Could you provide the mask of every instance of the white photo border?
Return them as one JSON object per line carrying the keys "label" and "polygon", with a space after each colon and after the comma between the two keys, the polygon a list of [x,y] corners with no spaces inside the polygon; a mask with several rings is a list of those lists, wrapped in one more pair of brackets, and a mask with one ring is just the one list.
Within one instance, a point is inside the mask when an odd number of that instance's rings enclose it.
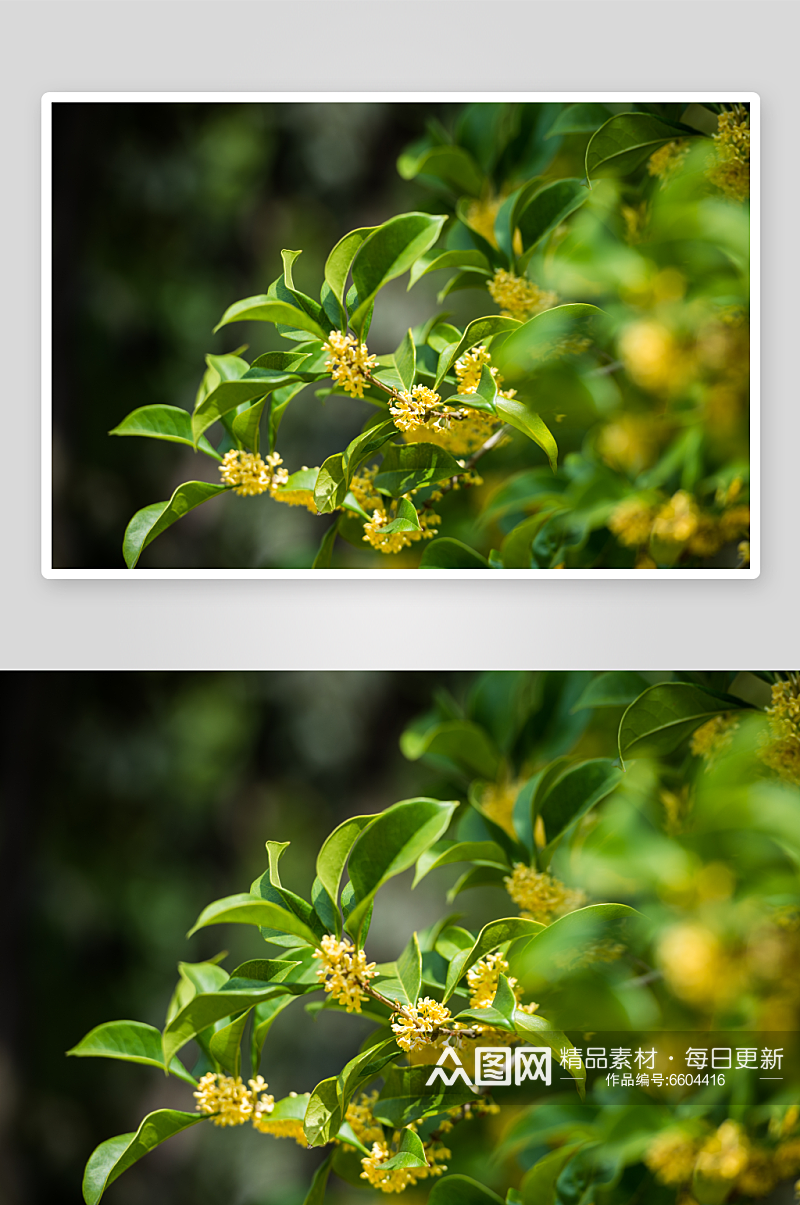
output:
{"label": "white photo border", "polygon": [[[316,579],[423,580],[427,578],[497,580],[631,579],[636,580],[756,579],[760,573],[761,531],[760,412],[760,99],[757,93],[740,91],[670,92],[458,92],[50,92],[43,94],[41,117],[41,359],[42,371],[41,508],[41,572],[44,579],[125,580],[195,579]],[[670,102],[745,102],[751,106],[751,282],[750,419],[751,561],[748,569],[510,569],[486,570],[460,569],[115,569],[53,568],[52,561],[52,105],[68,103],[420,103],[471,102]]]}

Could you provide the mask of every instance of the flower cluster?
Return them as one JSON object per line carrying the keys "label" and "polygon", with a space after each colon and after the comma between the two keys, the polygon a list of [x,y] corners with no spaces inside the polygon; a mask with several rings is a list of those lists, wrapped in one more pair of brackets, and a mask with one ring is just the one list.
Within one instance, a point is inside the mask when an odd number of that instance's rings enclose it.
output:
{"label": "flower cluster", "polygon": [[[438,529],[435,525],[441,522],[441,516],[431,511],[420,511],[418,517],[421,530],[394,531],[387,534],[382,530],[393,521],[394,516],[382,506],[373,510],[372,518],[364,524],[364,540],[379,551],[385,554],[397,553],[417,541],[434,538],[438,533]],[[391,508],[396,510],[396,504]]]}
{"label": "flower cluster", "polygon": [[267,454],[266,461],[258,454],[232,449],[225,454],[219,469],[224,484],[234,487],[234,492],[241,496],[254,496],[268,491],[273,492],[288,480],[288,472],[281,467],[283,460],[277,453]]}
{"label": "flower cluster", "polygon": [[663,188],[671,177],[679,171],[688,153],[689,147],[689,139],[678,139],[667,143],[656,150],[650,157],[648,161],[648,170],[649,174],[661,180]]}
{"label": "flower cluster", "polygon": [[734,733],[740,725],[737,717],[720,715],[712,718],[695,731],[690,742],[691,753],[705,760],[707,770],[712,768],[716,761],[731,747]]}
{"label": "flower cluster", "polygon": [[764,741],[759,751],[760,758],[782,778],[789,782],[800,786],[800,682],[795,678],[790,681],[782,681],[773,685],[771,705],[767,710],[770,733],[769,739]]}
{"label": "flower cluster", "polygon": [[357,1102],[354,1098],[348,1106],[345,1119],[350,1125],[357,1138],[366,1146],[370,1146],[376,1142],[383,1142],[384,1134],[382,1126],[374,1117],[373,1108],[380,1094],[377,1089],[371,1093],[362,1093]]}
{"label": "flower cluster", "polygon": [[715,1130],[698,1134],[676,1129],[663,1131],[652,1140],[645,1156],[645,1163],[660,1183],[668,1187],[687,1190],[695,1176],[704,1182],[750,1197],[765,1197],[782,1181],[796,1175],[800,1169],[800,1139],[794,1138],[771,1147],[753,1145],[737,1122],[728,1119]]}
{"label": "flower cluster", "polygon": [[[272,491],[273,498],[277,501],[290,506],[303,506],[315,515],[319,513],[315,502],[313,490],[309,489],[295,489],[282,486]],[[301,472],[309,472],[308,466],[303,465]],[[319,468],[315,468],[312,472],[317,473]]]}
{"label": "flower cluster", "polygon": [[325,365],[333,380],[352,396],[362,398],[365,385],[369,384],[371,371],[377,364],[377,357],[368,353],[367,345],[350,334],[344,335],[337,331],[331,331],[327,341],[323,344],[323,348],[328,354]]}
{"label": "flower cluster", "polygon": [[750,193],[750,121],[748,112],[743,106],[737,105],[719,115],[717,132],[713,135],[715,145],[715,162],[709,173],[710,181],[730,198],[739,201],[747,201]]}
{"label": "flower cluster", "polygon": [[209,1072],[202,1077],[194,1094],[197,1101],[196,1110],[210,1116],[215,1126],[233,1126],[252,1121],[255,1127],[260,1129],[262,1119],[274,1109],[274,1097],[266,1092],[268,1085],[260,1075],[244,1084],[241,1077],[232,1077]]}
{"label": "flower cluster", "polygon": [[317,970],[317,976],[325,991],[331,994],[333,999],[344,1006],[347,1012],[361,1012],[361,1002],[369,997],[363,990],[377,974],[376,963],[367,963],[364,950],[355,948],[349,940],[338,940],[334,935],[327,935],[321,939],[320,947],[313,952],[323,965]]}
{"label": "flower cluster", "polygon": [[631,497],[618,504],[609,517],[608,527],[624,547],[643,547],[652,539],[664,544],[682,545],[691,556],[712,557],[726,544],[749,533],[750,510],[748,505],[732,506],[719,516],[702,511],[694,497],[686,491],[678,490],[669,500],[656,504],[639,497]]}
{"label": "flower cluster", "polygon": [[447,430],[452,418],[461,416],[462,411],[451,408],[447,411],[440,409],[441,401],[440,395],[426,386],[416,385],[409,391],[405,390],[393,396],[393,404],[388,408],[397,428],[402,432],[412,431],[421,427],[437,430]]}
{"label": "flower cluster", "polygon": [[487,287],[491,297],[500,308],[502,315],[524,321],[558,304],[557,294],[542,289],[525,278],[503,269],[497,269],[492,279],[488,282]]}
{"label": "flower cluster", "polygon": [[402,1014],[397,1014],[397,1018],[392,1024],[391,1028],[396,1037],[397,1043],[403,1050],[410,1051],[429,1044],[436,1030],[451,1019],[451,1014],[448,1008],[429,997],[418,999],[416,1004],[405,1006]]}
{"label": "flower cluster", "polygon": [[[496,993],[501,974],[506,974],[510,965],[500,952],[493,952],[479,959],[467,972],[467,981],[470,994],[470,1008],[485,1008],[491,1005]],[[522,995],[522,989],[515,977],[509,977],[508,982],[516,997]]]}
{"label": "flower cluster", "polygon": [[517,795],[522,784],[523,780],[509,780],[505,778],[495,783],[487,783],[483,788],[480,798],[480,804],[481,810],[486,817],[500,827],[514,839],[515,831],[513,824],[513,810]]}
{"label": "flower cluster", "polygon": [[522,863],[515,863],[511,876],[506,876],[503,881],[510,896],[521,910],[521,915],[545,923],[583,906],[586,902],[587,895],[580,889],[570,889],[547,872],[539,872]]}
{"label": "flower cluster", "polygon": [[388,1170],[383,1166],[398,1152],[392,1151],[385,1141],[373,1143],[370,1156],[361,1159],[363,1170],[360,1176],[372,1186],[385,1193],[401,1193],[408,1187],[427,1177],[442,1175],[447,1169],[447,1165],[444,1161],[452,1158],[452,1153],[440,1143],[426,1143],[424,1149],[428,1164],[424,1167],[393,1168]]}

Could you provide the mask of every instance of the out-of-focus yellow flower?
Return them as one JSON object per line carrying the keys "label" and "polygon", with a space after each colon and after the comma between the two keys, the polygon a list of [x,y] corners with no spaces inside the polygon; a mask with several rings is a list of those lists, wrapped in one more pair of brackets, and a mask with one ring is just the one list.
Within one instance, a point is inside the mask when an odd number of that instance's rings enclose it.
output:
{"label": "out-of-focus yellow flower", "polygon": [[690,494],[680,489],[657,513],[653,522],[652,537],[667,542],[684,543],[690,540],[698,530],[699,514],[696,502]]}
{"label": "out-of-focus yellow flower", "polygon": [[276,453],[269,454],[264,461],[260,455],[238,450],[232,449],[225,454],[219,468],[223,483],[234,488],[234,492],[241,496],[253,496],[269,491],[273,492],[288,480],[288,473],[282,466],[282,458]]}
{"label": "out-of-focus yellow flower", "polygon": [[719,115],[717,132],[713,136],[715,144],[715,161],[708,174],[712,183],[731,199],[746,202],[750,193],[750,115],[743,106],[737,105]]}
{"label": "out-of-focus yellow flower", "polygon": [[377,974],[376,963],[367,963],[364,950],[355,948],[348,939],[339,941],[334,935],[327,935],[321,939],[320,947],[313,952],[322,965],[317,969],[317,976],[326,991],[339,1003],[344,1005],[347,1012],[361,1012],[362,1001],[369,998],[364,989]]}
{"label": "out-of-focus yellow flower", "polygon": [[678,392],[693,375],[694,365],[690,353],[678,344],[671,332],[663,323],[650,319],[645,319],[628,324],[623,331],[619,341],[619,354],[631,379],[645,390],[658,393]]}
{"label": "out-of-focus yellow flower", "polygon": [[647,213],[646,202],[635,206],[622,204],[621,211],[625,225],[625,240],[630,245],[635,245],[642,241],[647,219]]}
{"label": "out-of-focus yellow flower", "polygon": [[604,426],[598,435],[597,448],[603,460],[612,467],[637,475],[652,464],[657,458],[663,429],[662,424],[651,414],[623,414]]}
{"label": "out-of-focus yellow flower", "polygon": [[772,685],[772,704],[766,710],[769,720],[769,737],[763,740],[759,752],[759,757],[785,781],[800,785],[800,685],[796,678],[789,681],[782,681]]}
{"label": "out-of-focus yellow flower", "polygon": [[305,1148],[309,1145],[305,1134],[302,1120],[295,1118],[273,1118],[267,1116],[253,1120],[254,1129],[277,1138],[292,1138],[300,1146]]}
{"label": "out-of-focus yellow flower", "polygon": [[488,283],[487,287],[491,297],[499,307],[503,315],[524,321],[558,304],[558,298],[556,293],[542,289],[525,278],[503,269],[497,269],[494,276]]}
{"label": "out-of-focus yellow flower", "polygon": [[700,1144],[696,1138],[680,1130],[663,1130],[653,1138],[644,1156],[644,1162],[653,1173],[658,1181],[668,1187],[678,1187],[689,1182],[693,1174],[695,1162]]}
{"label": "out-of-focus yellow flower", "polygon": [[684,831],[687,818],[691,808],[691,799],[688,785],[684,785],[678,793],[665,789],[661,791],[659,797],[665,811],[665,830],[670,835],[677,835]]}
{"label": "out-of-focus yellow flower", "polygon": [[663,187],[681,168],[689,150],[689,141],[685,139],[676,139],[657,149],[650,157],[648,161],[648,170],[649,174],[661,180]]}
{"label": "out-of-focus yellow flower", "polygon": [[729,1119],[723,1122],[714,1134],[706,1140],[697,1156],[695,1167],[695,1172],[710,1179],[734,1181],[747,1166],[748,1156],[748,1146],[747,1139],[741,1128],[736,1122]]}
{"label": "out-of-focus yellow flower", "polygon": [[629,498],[620,503],[614,510],[608,520],[608,527],[624,547],[638,547],[648,543],[656,510],[638,498]]}
{"label": "out-of-focus yellow flower", "polygon": [[371,371],[377,364],[377,357],[369,354],[366,343],[360,342],[351,334],[344,335],[337,331],[331,331],[327,341],[323,345],[323,349],[329,353],[325,365],[333,380],[352,396],[362,398],[365,385],[369,383]]}
{"label": "out-of-focus yellow flower", "polygon": [[722,513],[719,522],[720,532],[723,542],[728,542],[749,534],[750,526],[750,508],[746,505],[732,507]]}
{"label": "out-of-focus yellow flower", "polygon": [[715,933],[703,924],[688,921],[671,926],[661,937],[658,948],[658,960],[668,986],[681,999],[701,1008],[712,1008],[735,995],[739,985],[741,968],[734,959],[728,957]]}
{"label": "out-of-focus yellow flower", "polygon": [[[495,221],[500,208],[505,198],[505,193],[497,197],[487,197],[479,199],[471,199],[465,204],[464,217],[467,224],[493,246],[498,246],[495,230]],[[513,250],[517,255],[521,254],[523,249],[520,231],[515,229],[513,239]]]}
{"label": "out-of-focus yellow flower", "polygon": [[515,836],[513,821],[513,810],[517,795],[524,780],[510,780],[504,777],[500,781],[493,783],[487,783],[483,788],[480,795],[480,808],[486,816],[511,836]]}
{"label": "out-of-focus yellow flower", "polygon": [[521,910],[521,915],[545,923],[583,906],[587,899],[586,893],[579,889],[571,889],[546,872],[539,872],[521,863],[515,863],[511,876],[506,876],[503,881],[510,896]]}
{"label": "out-of-focus yellow flower", "polygon": [[450,1009],[429,997],[418,999],[415,1005],[409,1005],[404,1008],[405,1015],[399,1014],[391,1027],[396,1037],[398,1045],[404,1050],[409,1051],[428,1045],[434,1032],[451,1018]]}
{"label": "out-of-focus yellow flower", "polygon": [[352,1100],[346,1112],[346,1120],[350,1125],[359,1140],[366,1146],[370,1146],[374,1143],[383,1141],[384,1133],[381,1124],[374,1118],[373,1107],[379,1098],[379,1092],[376,1088],[371,1094],[362,1093],[359,1097],[358,1101]]}
{"label": "out-of-focus yellow flower", "polygon": [[734,716],[716,715],[694,731],[690,744],[692,754],[705,760],[707,770],[712,768],[716,762],[732,745],[733,735],[739,726],[739,720]]}

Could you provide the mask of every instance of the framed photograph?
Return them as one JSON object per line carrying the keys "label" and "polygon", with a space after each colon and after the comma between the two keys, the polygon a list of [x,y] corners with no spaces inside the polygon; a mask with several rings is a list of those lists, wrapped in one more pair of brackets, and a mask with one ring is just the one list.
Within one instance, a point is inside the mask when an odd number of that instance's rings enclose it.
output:
{"label": "framed photograph", "polygon": [[754,578],[759,574],[759,98],[753,93],[50,93],[43,98],[42,179],[42,573],[49,578],[223,578],[334,577],[621,578]]}

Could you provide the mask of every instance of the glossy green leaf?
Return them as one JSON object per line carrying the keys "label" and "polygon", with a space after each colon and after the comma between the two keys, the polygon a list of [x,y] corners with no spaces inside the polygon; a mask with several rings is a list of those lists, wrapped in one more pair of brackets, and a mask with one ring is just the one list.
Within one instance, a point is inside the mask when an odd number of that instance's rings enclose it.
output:
{"label": "glossy green leaf", "polygon": [[546,139],[559,135],[590,132],[594,132],[609,119],[609,111],[606,105],[594,102],[582,102],[566,106],[558,115],[545,136]]}
{"label": "glossy green leaf", "polygon": [[137,1131],[117,1136],[105,1141],[97,1147],[88,1160],[83,1177],[83,1198],[87,1205],[97,1205],[107,1188],[127,1169],[162,1142],[195,1124],[208,1119],[202,1114],[181,1112],[170,1109],[162,1109],[148,1114],[141,1123]]}
{"label": "glossy green leaf", "polygon": [[327,569],[331,568],[333,550],[339,529],[340,516],[326,531],[322,538],[319,548],[312,563],[312,569]]}
{"label": "glossy green leaf", "polygon": [[418,883],[432,871],[442,866],[461,861],[469,861],[479,864],[500,867],[510,872],[507,855],[499,845],[492,841],[466,841],[442,840],[427,850],[418,860],[415,877],[412,887],[416,887]]}
{"label": "glossy green leaf", "polygon": [[235,1077],[239,1076],[241,1067],[241,1044],[244,1032],[251,1010],[249,1007],[226,1026],[215,1031],[208,1041],[209,1052],[227,1074]]}
{"label": "glossy green leaf", "polygon": [[599,802],[613,791],[622,779],[622,770],[610,759],[592,759],[567,768],[552,784],[536,803],[536,812],[542,817],[547,835],[551,842],[567,826],[584,815]]}
{"label": "glossy green leaf", "polygon": [[508,423],[520,431],[538,445],[545,453],[551,468],[554,473],[557,468],[558,446],[551,432],[538,413],[533,410],[530,402],[517,398],[505,398],[499,395],[494,402],[497,412]]}
{"label": "glossy green leaf", "polygon": [[329,332],[302,309],[283,301],[272,298],[267,295],[259,295],[243,299],[228,307],[220,321],[214,329],[214,334],[224,326],[236,321],[265,321],[289,326],[295,329],[306,331],[322,340],[327,338]]}
{"label": "glossy green leaf", "polygon": [[386,449],[380,470],[374,479],[376,489],[393,497],[398,498],[414,489],[440,482],[462,472],[462,468],[451,454],[435,444],[416,443],[400,445],[391,445]]}
{"label": "glossy green leaf", "polygon": [[235,380],[223,381],[196,405],[191,421],[193,437],[198,440],[201,434],[214,423],[242,405],[267,396],[276,389],[297,381],[296,374],[263,368],[251,368],[244,376]]}
{"label": "glossy green leaf", "polygon": [[343,464],[343,457],[340,452],[327,458],[319,470],[314,492],[315,505],[320,513],[329,513],[340,507],[347,492],[348,485]]}
{"label": "glossy green leaf", "polygon": [[586,709],[626,706],[631,703],[646,690],[649,684],[643,676],[633,671],[612,671],[603,673],[592,679],[572,709],[572,713]]}
{"label": "glossy green leaf", "polygon": [[411,1004],[416,1004],[419,997],[422,977],[422,965],[420,949],[416,933],[413,933],[407,945],[397,961],[396,965],[398,978],[403,987],[406,1001]]}
{"label": "glossy green leaf", "polygon": [[401,1051],[392,1036],[360,1052],[344,1066],[336,1081],[338,1105],[343,1118],[354,1093],[377,1077],[390,1063],[401,1055]]}
{"label": "glossy green leaf", "polygon": [[433,1115],[475,1100],[477,1094],[461,1080],[457,1080],[448,1088],[439,1077],[432,1086],[426,1086],[433,1069],[429,1064],[408,1067],[393,1066],[384,1073],[384,1084],[373,1110],[374,1116],[382,1123],[400,1128],[427,1115]]}
{"label": "glossy green leaf", "polygon": [[[126,416],[116,427],[109,431],[109,435],[126,436],[143,436],[185,444],[194,447],[191,424],[191,417],[187,411],[177,407],[165,405],[148,405],[136,409]],[[201,436],[197,443],[197,449],[219,461],[223,459],[205,437]]]}
{"label": "glossy green leaf", "polygon": [[201,928],[214,924],[233,923],[241,923],[276,929],[282,932],[303,938],[309,945],[317,946],[318,938],[311,928],[293,913],[275,903],[251,894],[244,893],[225,897],[210,904],[203,910],[186,937],[190,937]]}
{"label": "glossy green leaf", "polygon": [[323,1205],[329,1176],[333,1160],[334,1152],[331,1152],[316,1169],[309,1190],[302,1205]]}
{"label": "glossy green leaf", "polygon": [[591,180],[601,169],[619,174],[626,174],[635,170],[659,147],[674,140],[698,135],[697,131],[680,123],[671,123],[648,113],[622,113],[611,117],[593,135],[587,147],[585,161],[587,180]]}
{"label": "glossy green leaf", "polygon": [[534,935],[515,955],[514,972],[529,992],[535,993],[549,987],[570,971],[577,950],[586,950],[591,943],[624,934],[625,926],[639,914],[631,907],[617,903],[591,904],[573,911],[557,919]]}
{"label": "glossy green leaf", "polygon": [[530,569],[532,565],[532,544],[535,537],[552,516],[554,512],[550,509],[546,509],[527,518],[514,527],[504,538],[501,544],[500,555],[505,569],[518,568]]}
{"label": "glossy green leaf", "polygon": [[506,976],[501,974],[498,981],[498,987],[491,1005],[480,1008],[468,1008],[457,1013],[454,1019],[458,1021],[478,1021],[513,1033],[515,1029],[513,1018],[517,1004],[516,999]]}
{"label": "glossy green leaf", "polygon": [[517,218],[517,226],[520,231],[525,254],[520,258],[520,267],[524,267],[540,242],[586,202],[590,194],[584,182],[578,179],[561,179],[545,186],[532,197]]}
{"label": "glossy green leaf", "polygon": [[492,275],[492,267],[486,256],[480,250],[460,249],[441,252],[433,251],[417,260],[411,268],[408,290],[422,277],[432,272],[450,268],[472,269],[488,276]]}
{"label": "glossy green leaf", "polygon": [[522,937],[537,935],[545,926],[538,922],[521,917],[496,919],[484,926],[479,933],[472,947],[459,952],[453,959],[448,970],[444,1003],[452,996],[460,980],[469,968],[482,957],[506,942]]}
{"label": "glossy green leaf", "polygon": [[338,901],[341,878],[352,847],[363,830],[376,819],[379,813],[351,817],[335,828],[326,839],[320,849],[316,863],[316,873],[323,886],[332,900]]}
{"label": "glossy green leaf", "polygon": [[519,326],[493,348],[492,359],[507,382],[516,384],[527,378],[551,358],[561,353],[566,341],[576,337],[583,337],[591,333],[593,320],[603,312],[597,306],[581,303],[571,303],[554,307],[539,314]]}
{"label": "glossy green leaf", "polygon": [[[560,1056],[560,1051],[565,1048],[571,1048],[573,1044],[565,1033],[552,1027],[546,1018],[537,1014],[529,1014],[517,1009],[514,1014],[514,1023],[517,1033],[521,1034],[530,1044],[549,1045],[557,1060]],[[570,1067],[566,1069],[568,1074],[572,1076],[581,1099],[585,1100],[586,1070],[582,1060],[580,1067]]]}
{"label": "glossy green leaf", "polygon": [[412,1129],[405,1128],[402,1132],[397,1154],[385,1162],[382,1166],[389,1170],[397,1168],[412,1168],[427,1167],[427,1161],[422,1141]]}
{"label": "glossy green leaf", "polygon": [[[94,1028],[72,1048],[66,1052],[68,1056],[112,1058],[156,1067],[163,1072],[164,1068],[161,1033],[152,1026],[134,1021],[116,1021],[102,1024]],[[173,1058],[169,1066],[170,1073],[192,1085],[197,1082],[177,1058]]]}
{"label": "glossy green leaf", "polygon": [[507,871],[494,867],[480,865],[472,868],[461,876],[447,894],[447,902],[451,903],[463,892],[473,888],[487,886],[500,886],[507,875]]}
{"label": "glossy green leaf", "polygon": [[168,501],[151,504],[136,512],[126,528],[122,548],[127,568],[135,568],[144,549],[161,533],[191,510],[228,489],[226,485],[194,481],[179,485]]}
{"label": "glossy green leaf", "polygon": [[428,1205],[503,1205],[502,1198],[488,1188],[471,1178],[463,1175],[449,1175],[437,1180],[428,1198]]}
{"label": "glossy green leaf", "polygon": [[337,1088],[337,1077],[330,1077],[318,1083],[310,1095],[303,1123],[304,1131],[310,1147],[325,1145],[332,1141],[342,1122],[342,1115]]}
{"label": "glossy green leaf", "polygon": [[389,419],[378,423],[364,431],[352,440],[343,453],[342,462],[346,482],[349,487],[353,475],[359,466],[370,458],[387,444],[397,433],[393,420]]}
{"label": "glossy green leaf", "polygon": [[469,153],[461,147],[452,145],[433,146],[418,155],[406,153],[400,156],[397,163],[398,172],[405,179],[411,179],[420,174],[440,180],[458,194],[466,193],[476,197],[480,195],[484,185],[484,175]]}
{"label": "glossy green leaf", "polygon": [[583,1142],[570,1142],[551,1151],[537,1162],[523,1177],[520,1188],[520,1199],[524,1205],[560,1205],[556,1187],[556,1183],[561,1173]]}
{"label": "glossy green leaf", "polygon": [[306,386],[307,381],[298,381],[274,390],[269,415],[269,450],[272,454],[275,450],[279,427],[284,414],[289,404]]}
{"label": "glossy green leaf", "polygon": [[420,531],[421,527],[416,509],[410,499],[401,497],[398,503],[396,517],[382,529],[383,534],[390,534],[411,531]]}
{"label": "glossy green leaf", "polygon": [[686,683],[662,683],[648,688],[627,708],[620,723],[619,734],[620,757],[662,756],[675,750],[687,736],[713,716],[739,710],[748,706],[740,699]]}
{"label": "glossy green leaf", "polygon": [[410,269],[414,262],[437,241],[447,216],[412,212],[396,216],[375,229],[363,242],[352,264],[352,279],[358,295],[358,307],[351,317],[351,324],[358,333],[362,330],[377,293],[383,286]]}
{"label": "glossy green leaf", "polygon": [[409,329],[393,356],[395,367],[404,389],[410,392],[414,384],[416,373],[416,350],[411,330]]}
{"label": "glossy green leaf", "polygon": [[282,994],[258,1003],[255,1007],[253,1026],[251,1036],[251,1059],[253,1074],[257,1075],[264,1044],[271,1028],[280,1013],[297,998],[288,994]]}
{"label": "glossy green leaf", "polygon": [[343,306],[347,279],[354,259],[366,238],[375,231],[378,227],[363,227],[348,233],[336,244],[329,255],[325,265],[324,273],[325,279],[339,303]]}
{"label": "glossy green leaf", "polygon": [[234,417],[231,426],[232,431],[236,439],[247,449],[255,453],[259,453],[260,431],[260,423],[267,400],[265,396],[246,410]]}
{"label": "glossy green leaf", "polygon": [[458,803],[424,798],[417,798],[396,804],[377,816],[373,822],[365,828],[356,841],[350,855],[348,867],[357,902],[347,921],[346,928],[354,937],[360,933],[369,907],[377,891],[389,879],[412,866],[424,851],[445,833]]}
{"label": "glossy green leaf", "polygon": [[448,569],[488,569],[488,562],[482,555],[462,542],[450,537],[443,537],[427,542],[420,563],[420,569],[433,569],[437,568]]}
{"label": "glossy green leaf", "polygon": [[483,728],[467,721],[453,720],[429,728],[423,732],[417,732],[410,728],[402,734],[400,743],[403,754],[410,760],[416,760],[425,755],[446,759],[488,780],[494,780],[499,767],[500,755]]}
{"label": "glossy green leaf", "polygon": [[468,324],[461,339],[448,355],[441,354],[433,389],[437,390],[449,371],[464,352],[498,334],[512,332],[522,325],[518,320],[500,315],[491,315],[473,320]]}

